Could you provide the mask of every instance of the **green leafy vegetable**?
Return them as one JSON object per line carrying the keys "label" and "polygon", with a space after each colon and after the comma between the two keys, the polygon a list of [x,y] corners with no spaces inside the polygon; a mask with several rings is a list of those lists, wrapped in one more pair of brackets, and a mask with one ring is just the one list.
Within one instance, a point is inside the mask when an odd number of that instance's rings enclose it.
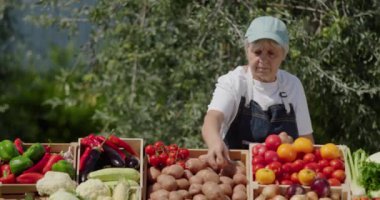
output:
{"label": "green leafy vegetable", "polygon": [[373,196],[375,192],[378,193],[377,191],[380,191],[380,164],[378,163],[373,162],[369,161],[365,161],[367,162],[364,162],[360,169],[361,177],[360,175],[359,183],[365,188],[366,192],[369,196]]}

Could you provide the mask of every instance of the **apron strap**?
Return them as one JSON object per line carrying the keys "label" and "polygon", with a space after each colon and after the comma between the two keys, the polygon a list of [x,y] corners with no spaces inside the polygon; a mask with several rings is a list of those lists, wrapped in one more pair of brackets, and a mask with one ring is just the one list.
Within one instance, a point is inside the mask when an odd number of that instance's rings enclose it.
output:
{"label": "apron strap", "polygon": [[280,89],[279,95],[283,104],[284,105],[287,112],[289,114],[291,110],[290,105],[290,103],[289,103],[287,98],[288,96],[286,92],[282,86],[280,78],[280,76],[276,76],[278,77],[278,85],[279,91]]}
{"label": "apron strap", "polygon": [[253,100],[253,80],[251,71],[251,67],[249,65],[248,68],[246,75],[247,87],[247,95],[245,103],[245,107],[249,107],[251,100]]}

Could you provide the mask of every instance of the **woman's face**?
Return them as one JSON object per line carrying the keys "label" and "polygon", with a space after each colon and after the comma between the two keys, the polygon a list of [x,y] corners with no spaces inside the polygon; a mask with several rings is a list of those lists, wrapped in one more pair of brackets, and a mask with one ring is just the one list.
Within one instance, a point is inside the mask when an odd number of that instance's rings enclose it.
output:
{"label": "woman's face", "polygon": [[260,81],[265,82],[273,82],[276,80],[276,76],[278,69],[285,57],[285,52],[283,48],[272,40],[260,40],[256,42],[249,44],[246,50],[247,50],[248,66],[250,67],[253,74],[253,78]]}

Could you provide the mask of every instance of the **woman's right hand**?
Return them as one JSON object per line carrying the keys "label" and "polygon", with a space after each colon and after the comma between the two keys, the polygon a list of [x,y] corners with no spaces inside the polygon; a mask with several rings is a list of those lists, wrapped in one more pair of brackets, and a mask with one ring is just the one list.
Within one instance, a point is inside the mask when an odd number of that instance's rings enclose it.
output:
{"label": "woman's right hand", "polygon": [[220,130],[222,122],[224,117],[222,112],[213,110],[209,110],[205,116],[204,123],[202,129],[202,135],[205,142],[208,147],[208,153],[207,155],[209,164],[212,168],[217,169],[222,167],[229,163],[229,156],[228,149],[223,140],[220,134]]}
{"label": "woman's right hand", "polygon": [[227,147],[223,141],[220,141],[216,142],[215,140],[214,144],[209,146],[208,149],[208,155],[207,153],[208,161],[209,165],[215,170],[220,169],[226,166],[230,161],[229,152]]}

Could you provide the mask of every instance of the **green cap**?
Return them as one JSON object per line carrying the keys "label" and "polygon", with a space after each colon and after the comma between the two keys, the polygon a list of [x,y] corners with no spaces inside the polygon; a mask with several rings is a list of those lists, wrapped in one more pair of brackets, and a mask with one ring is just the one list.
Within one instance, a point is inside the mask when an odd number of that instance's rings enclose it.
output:
{"label": "green cap", "polygon": [[245,35],[246,39],[251,43],[261,39],[270,39],[275,41],[284,48],[286,53],[288,52],[289,48],[289,41],[288,32],[285,23],[279,19],[271,16],[261,16],[263,17],[258,17],[253,20],[250,25]]}

